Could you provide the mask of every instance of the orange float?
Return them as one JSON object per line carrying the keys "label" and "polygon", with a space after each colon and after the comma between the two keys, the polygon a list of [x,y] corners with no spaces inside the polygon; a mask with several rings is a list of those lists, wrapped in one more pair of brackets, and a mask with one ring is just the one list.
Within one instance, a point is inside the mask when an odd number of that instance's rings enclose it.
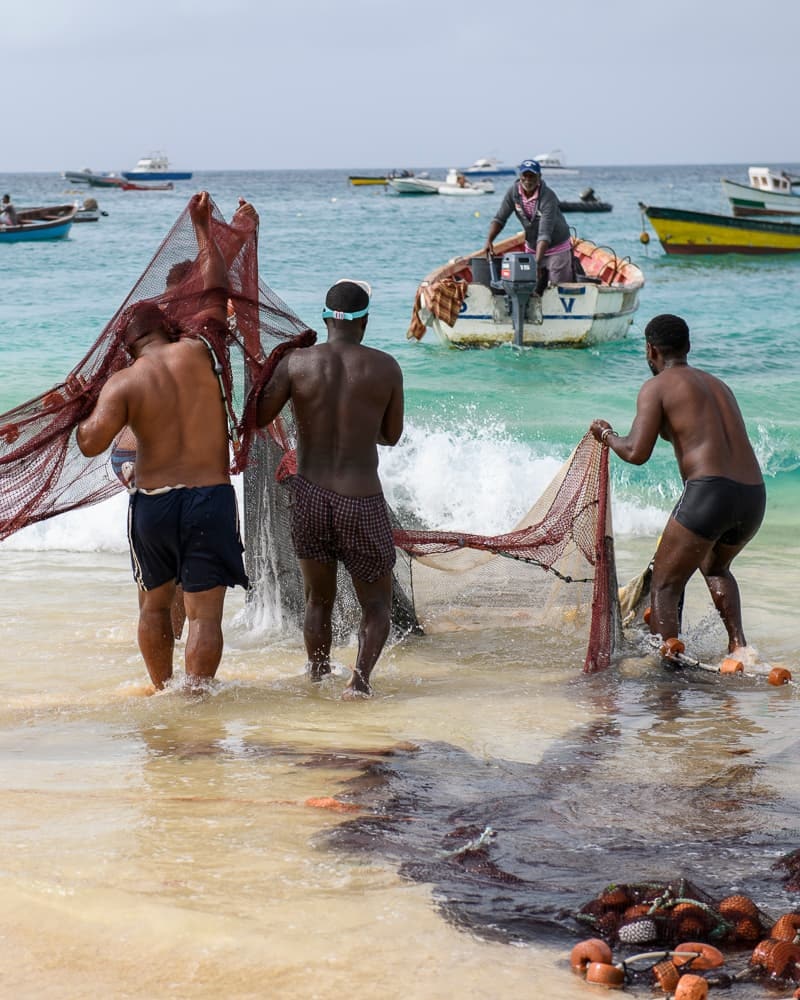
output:
{"label": "orange float", "polygon": [[680,978],[680,974],[674,962],[670,960],[665,960],[656,964],[653,969],[653,974],[656,984],[666,993],[671,993],[675,990]]}
{"label": "orange float", "polygon": [[625,978],[623,970],[617,966],[612,964],[600,962],[592,962],[587,966],[586,977],[586,981],[592,983],[605,986],[611,989],[619,989],[623,987]]}
{"label": "orange float", "polygon": [[800,962],[800,946],[788,941],[777,941],[771,950],[762,966],[770,975],[778,979],[794,978],[797,967]]}
{"label": "orange float", "polygon": [[769,957],[777,944],[779,943],[778,939],[771,938],[767,938],[760,941],[754,949],[750,959],[750,965],[754,967],[767,968]]}
{"label": "orange float", "polygon": [[[724,963],[724,957],[718,949],[707,943],[690,941],[679,944],[673,950],[672,959],[677,966],[681,966],[685,964],[691,964],[691,968],[697,970],[708,970],[721,967]],[[675,953],[686,953],[681,955]]]}
{"label": "orange float", "polygon": [[777,686],[781,686],[788,683],[792,680],[792,675],[790,671],[785,668],[775,666],[772,668],[766,679],[770,685]]}
{"label": "orange float", "polygon": [[778,918],[770,932],[770,937],[779,940],[794,941],[800,930],[800,914],[796,913],[787,913]]}
{"label": "orange float", "polygon": [[746,916],[759,919],[759,912],[757,906],[751,898],[741,894],[736,894],[725,898],[719,902],[717,907],[719,914],[727,919],[733,918],[734,919]]}
{"label": "orange float", "polygon": [[691,974],[681,976],[674,994],[674,1000],[704,1000],[708,995],[709,988],[707,981],[703,977]]}
{"label": "orange float", "polygon": [[682,654],[685,652],[685,645],[681,640],[675,637],[665,639],[660,648],[660,653],[664,656],[674,656]]}
{"label": "orange float", "polygon": [[570,956],[570,963],[573,970],[585,974],[590,963],[601,963],[612,964],[612,952],[610,946],[601,938],[592,938],[580,942],[573,947]]}
{"label": "orange float", "polygon": [[742,662],[734,658],[728,657],[723,660],[720,666],[720,673],[725,674],[744,673],[744,666]]}

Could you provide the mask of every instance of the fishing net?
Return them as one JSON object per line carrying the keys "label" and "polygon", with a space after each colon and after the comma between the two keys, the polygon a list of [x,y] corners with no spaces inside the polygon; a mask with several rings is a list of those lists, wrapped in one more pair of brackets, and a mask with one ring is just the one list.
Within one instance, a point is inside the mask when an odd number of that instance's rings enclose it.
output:
{"label": "fishing net", "polygon": [[[585,648],[584,670],[590,673],[607,668],[622,637],[618,603],[608,484],[608,452],[587,433],[530,511],[509,532],[494,536],[461,532],[413,529],[402,525],[393,510],[394,538],[398,558],[393,577],[393,624],[395,633],[523,626],[551,629],[561,645],[571,636]],[[258,458],[245,474],[245,531],[249,572],[258,582],[253,591],[269,604],[269,619],[302,621],[304,598],[302,580],[291,546],[289,528],[295,441],[290,421],[280,423],[280,434],[254,444]],[[340,640],[357,627],[360,610],[348,576],[340,570],[334,633]]]}
{"label": "fishing net", "polygon": [[[158,305],[171,323],[176,337],[202,335],[211,343],[223,367],[223,380],[231,398],[234,443],[232,471],[241,470],[247,463],[255,429],[255,399],[285,351],[314,342],[316,335],[258,279],[257,221],[239,210],[227,224],[212,202],[208,232],[200,232],[191,218],[191,200],[122,304],[87,353],[64,380],[49,391],[0,416],[0,540],[26,526],[69,510],[104,500],[123,488],[109,460],[113,448],[91,459],[82,455],[75,440],[76,425],[92,411],[102,386],[112,374],[131,363],[122,339],[130,308],[145,299]],[[209,295],[222,292],[227,296],[229,323],[198,323],[196,316],[207,304]],[[208,289],[203,273],[207,254],[220,253],[228,279],[224,288]]]}
{"label": "fishing net", "polygon": [[[61,384],[0,417],[0,538],[56,514],[104,500],[123,488],[111,460],[113,447],[92,459],[82,455],[75,440],[76,425],[92,411],[104,381],[130,362],[122,337],[131,308],[144,300],[157,304],[169,321],[176,337],[202,336],[210,342],[222,363],[222,378],[231,402],[232,472],[244,471],[245,540],[248,572],[254,584],[247,598],[251,618],[266,615],[272,623],[301,622],[305,603],[303,583],[289,532],[296,438],[292,410],[288,406],[264,435],[256,435],[255,406],[260,391],[287,350],[312,344],[317,337],[258,277],[256,220],[239,210],[228,224],[213,204],[204,229],[193,216],[197,195],[179,217],[127,297],[88,352]],[[398,560],[393,579],[392,621],[396,635],[426,627],[550,626],[562,637],[574,633],[588,644],[584,668],[589,673],[609,665],[620,631],[608,490],[608,454],[588,434],[539,500],[510,532],[497,536],[412,529],[393,516]],[[348,576],[341,569],[333,632],[338,641],[357,630],[361,612]],[[198,319],[213,294],[226,295],[229,323]],[[221,255],[225,276],[218,287],[208,288],[206,265],[210,253]]]}
{"label": "fishing net", "polygon": [[611,944],[671,946],[684,941],[697,941],[750,948],[768,934],[774,922],[746,895],[736,894],[716,899],[686,879],[680,878],[670,882],[653,882],[610,884],[594,899],[585,904],[576,915],[577,922]]}

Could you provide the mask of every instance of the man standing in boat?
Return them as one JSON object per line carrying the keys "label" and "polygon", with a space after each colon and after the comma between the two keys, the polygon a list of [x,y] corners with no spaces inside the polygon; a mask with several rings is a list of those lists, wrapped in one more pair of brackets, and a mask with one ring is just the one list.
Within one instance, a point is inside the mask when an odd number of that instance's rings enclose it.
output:
{"label": "man standing in boat", "polygon": [[653,376],[639,391],[635,418],[627,436],[619,436],[605,419],[595,419],[589,427],[594,437],[628,463],[641,466],[649,459],[659,435],[672,444],[685,488],[666,525],[654,559],[651,589],[650,631],[665,640],[679,637],[680,606],[685,586],[698,568],[702,573],[729,637],[729,653],[746,646],[738,585],[730,570],[731,562],[759,530],[765,511],[766,494],[760,467],[751,444],[736,399],[726,383],[686,362],[690,348],[689,329],[683,318],[665,313],[652,319],[645,329],[647,361]]}
{"label": "man standing in boat", "polygon": [[341,559],[351,578],[362,611],[355,668],[343,695],[345,699],[370,696],[370,675],[390,632],[392,572],[396,559],[392,529],[378,474],[378,445],[396,445],[403,431],[403,381],[400,366],[390,354],[363,345],[371,295],[365,282],[341,280],[329,289],[322,314],[328,330],[327,342],[293,352],[280,362],[258,400],[257,425],[268,425],[290,400],[293,406],[298,438],[291,533],[305,584],[306,601],[304,635],[311,678],[317,682],[330,673],[331,619],[337,587],[337,563]]}
{"label": "man standing in boat", "polygon": [[535,255],[540,286],[575,281],[574,263],[569,228],[560,208],[557,194],[542,180],[540,164],[536,160],[526,159],[518,166],[519,178],[508,188],[498,211],[490,223],[487,240],[484,249],[487,255],[494,255],[494,242],[513,212],[525,230],[525,252]]}

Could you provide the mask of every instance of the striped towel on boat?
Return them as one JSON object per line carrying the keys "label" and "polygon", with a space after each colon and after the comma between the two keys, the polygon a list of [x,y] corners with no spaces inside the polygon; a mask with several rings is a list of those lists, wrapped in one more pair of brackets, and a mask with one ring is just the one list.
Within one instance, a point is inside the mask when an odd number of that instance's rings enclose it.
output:
{"label": "striped towel on boat", "polygon": [[467,296],[468,284],[464,279],[453,277],[446,277],[431,283],[424,282],[418,287],[412,311],[411,321],[407,334],[407,339],[422,339],[428,324],[433,316],[452,327],[457,319],[461,305]]}

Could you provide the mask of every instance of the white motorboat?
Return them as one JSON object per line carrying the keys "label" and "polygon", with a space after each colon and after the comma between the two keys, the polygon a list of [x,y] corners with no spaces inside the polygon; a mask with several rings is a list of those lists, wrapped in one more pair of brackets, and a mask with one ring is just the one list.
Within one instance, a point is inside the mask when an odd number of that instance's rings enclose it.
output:
{"label": "white motorboat", "polygon": [[474,162],[471,166],[465,168],[460,172],[469,177],[490,177],[508,175],[512,175],[516,173],[515,168],[503,165],[502,162],[495,158],[480,158]]}
{"label": "white motorboat", "polygon": [[387,178],[387,184],[390,190],[398,194],[407,195],[423,195],[438,194],[442,181],[433,180],[426,176],[418,175],[419,176],[399,177],[395,177]]}
{"label": "white motorboat", "polygon": [[123,178],[135,181],[145,181],[150,180],[163,181],[186,180],[191,179],[193,173],[189,171],[176,171],[172,168],[166,155],[160,151],[139,159],[135,167],[128,171],[122,171]]}
{"label": "white motorboat", "polygon": [[800,186],[800,177],[784,172],[773,171],[766,167],[750,167],[748,170],[749,186],[721,178],[722,189],[731,204],[733,216],[800,215],[800,195],[792,189]]}
{"label": "white motorboat", "polygon": [[439,185],[438,194],[449,196],[476,196],[494,192],[494,185],[488,178],[471,180],[466,178],[463,172],[451,168],[448,172],[444,184]]}
{"label": "white motorboat", "polygon": [[[434,270],[419,284],[407,337],[420,340],[430,326],[445,345],[465,348],[507,345],[559,347],[584,347],[624,338],[633,320],[644,279],[641,269],[628,258],[620,258],[609,248],[599,246],[590,241],[573,236],[573,253],[580,266],[576,281],[545,288],[540,295],[535,294],[536,272],[534,257],[524,252],[524,231],[495,244],[498,259],[491,265],[482,251],[454,259]],[[508,278],[515,262],[527,279],[520,290]]]}
{"label": "white motorboat", "polygon": [[565,166],[563,150],[557,149],[547,152],[538,154],[533,158],[540,164],[542,175],[547,176],[572,175],[576,175],[580,172],[575,168]]}

